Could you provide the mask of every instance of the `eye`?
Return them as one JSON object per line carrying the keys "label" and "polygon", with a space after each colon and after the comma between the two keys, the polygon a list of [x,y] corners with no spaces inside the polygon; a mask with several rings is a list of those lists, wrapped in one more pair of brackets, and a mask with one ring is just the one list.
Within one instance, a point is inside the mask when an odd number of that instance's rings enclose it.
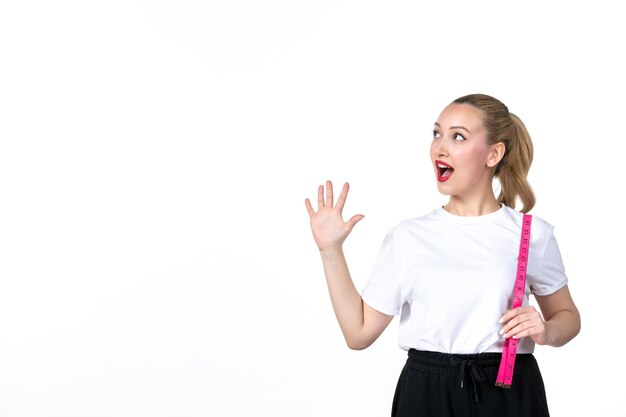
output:
{"label": "eye", "polygon": [[441,137],[440,133],[436,130],[433,130],[433,138],[437,138]]}
{"label": "eye", "polygon": [[463,141],[466,139],[461,134],[457,133],[453,135],[452,138],[455,141]]}

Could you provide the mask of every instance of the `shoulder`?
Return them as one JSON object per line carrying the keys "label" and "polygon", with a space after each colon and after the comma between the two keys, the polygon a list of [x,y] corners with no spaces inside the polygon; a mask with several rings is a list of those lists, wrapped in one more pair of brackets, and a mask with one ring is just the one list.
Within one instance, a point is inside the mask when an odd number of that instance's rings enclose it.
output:
{"label": "shoulder", "polygon": [[[550,222],[534,213],[528,213],[532,215],[531,230],[531,246],[540,247],[545,247],[547,243],[553,236],[554,225]],[[505,206],[505,208],[509,216],[517,226],[521,229],[524,214],[512,208]]]}
{"label": "shoulder", "polygon": [[394,226],[388,231],[387,236],[388,238],[392,237],[396,237],[398,238],[414,236],[417,234],[423,233],[432,227],[435,221],[434,212],[428,214],[404,220]]}
{"label": "shoulder", "polygon": [[[532,226],[534,227],[536,226],[540,228],[553,228],[553,225],[542,217],[541,217],[534,213],[529,213],[532,217]],[[508,212],[510,216],[518,221],[521,226],[523,216],[524,214],[508,206],[504,206],[504,209]]]}
{"label": "shoulder", "polygon": [[420,248],[428,247],[432,241],[434,234],[438,232],[437,221],[433,218],[432,213],[423,216],[406,219],[398,223],[390,229],[388,231],[383,240],[383,247],[393,251],[395,253],[413,253]]}

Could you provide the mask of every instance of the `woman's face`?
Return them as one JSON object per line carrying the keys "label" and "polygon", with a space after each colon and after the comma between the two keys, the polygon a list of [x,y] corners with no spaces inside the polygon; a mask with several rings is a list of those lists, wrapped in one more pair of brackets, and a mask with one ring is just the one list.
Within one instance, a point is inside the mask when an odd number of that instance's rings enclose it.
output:
{"label": "woman's face", "polygon": [[472,105],[452,103],[444,109],[435,123],[430,153],[438,188],[442,194],[463,196],[478,195],[484,195],[486,186],[492,191],[492,167],[496,165],[499,160],[496,149],[494,156],[495,145],[488,145],[486,138],[486,132],[482,122],[482,111]]}

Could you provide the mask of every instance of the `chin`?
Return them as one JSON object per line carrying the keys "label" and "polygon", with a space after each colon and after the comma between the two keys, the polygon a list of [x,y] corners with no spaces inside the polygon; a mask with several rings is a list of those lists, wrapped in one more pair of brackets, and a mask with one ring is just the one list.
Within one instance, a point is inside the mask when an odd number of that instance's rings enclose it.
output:
{"label": "chin", "polygon": [[446,189],[446,187],[442,187],[442,184],[438,183],[437,186],[439,192],[443,195],[448,195],[448,196],[452,195],[452,193],[451,191]]}

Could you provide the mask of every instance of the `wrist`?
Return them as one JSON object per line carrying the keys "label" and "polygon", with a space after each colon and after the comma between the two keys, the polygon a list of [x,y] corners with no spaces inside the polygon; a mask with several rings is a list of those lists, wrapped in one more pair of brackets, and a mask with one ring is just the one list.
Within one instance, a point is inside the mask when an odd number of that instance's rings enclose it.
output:
{"label": "wrist", "polygon": [[339,244],[338,245],[334,245],[326,247],[322,249],[321,248],[319,249],[321,257],[327,258],[332,257],[338,254],[342,254],[343,252],[342,246],[343,245]]}
{"label": "wrist", "polygon": [[558,326],[555,326],[555,323],[549,321],[545,321],[544,323],[545,329],[545,345],[554,346],[559,346],[557,345],[558,335]]}

